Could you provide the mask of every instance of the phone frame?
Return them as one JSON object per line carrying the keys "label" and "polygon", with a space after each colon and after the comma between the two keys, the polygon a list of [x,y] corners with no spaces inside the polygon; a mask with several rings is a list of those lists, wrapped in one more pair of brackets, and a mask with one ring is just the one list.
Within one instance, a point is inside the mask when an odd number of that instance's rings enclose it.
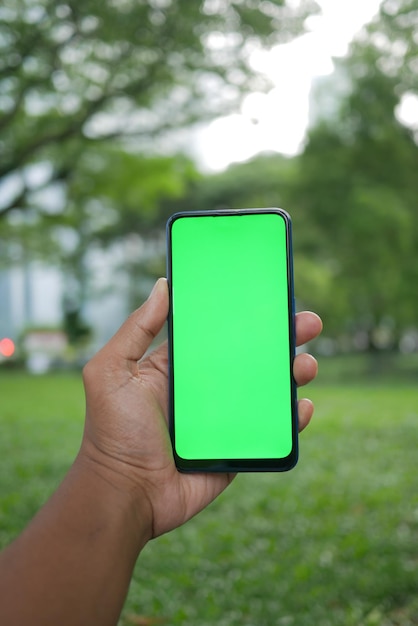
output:
{"label": "phone frame", "polygon": [[[218,209],[203,211],[185,211],[175,213],[168,219],[166,227],[167,261],[167,278],[169,293],[168,335],[168,370],[169,392],[169,429],[175,463],[178,470],[182,472],[276,472],[288,471],[296,465],[299,455],[298,432],[297,387],[293,374],[293,364],[296,346],[295,327],[295,309],[293,267],[292,225],[290,215],[281,208],[246,208],[244,209]],[[173,334],[173,319],[172,302],[173,296],[172,273],[172,239],[171,232],[174,222],[178,219],[191,217],[224,216],[233,216],[278,213],[284,220],[286,228],[286,242],[288,305],[288,315],[290,367],[289,381],[291,386],[292,446],[290,454],[283,458],[239,459],[184,459],[177,454],[175,444],[174,384],[173,360],[174,356]]]}

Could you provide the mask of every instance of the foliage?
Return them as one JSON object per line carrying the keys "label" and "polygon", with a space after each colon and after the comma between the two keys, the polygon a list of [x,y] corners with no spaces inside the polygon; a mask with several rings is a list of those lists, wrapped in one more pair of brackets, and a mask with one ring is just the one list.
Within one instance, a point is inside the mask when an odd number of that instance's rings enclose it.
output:
{"label": "foliage", "polygon": [[[145,157],[109,146],[104,146],[99,152],[95,149],[86,150],[80,160],[80,166],[73,174],[68,184],[68,201],[63,214],[48,216],[42,220],[48,231],[61,250],[60,262],[65,274],[67,285],[67,306],[71,309],[82,307],[92,292],[92,279],[89,260],[92,254],[99,249],[110,249],[116,245],[127,252],[123,256],[123,271],[131,284],[128,296],[134,304],[141,300],[143,294],[138,292],[140,275],[161,273],[159,266],[153,267],[161,259],[154,253],[160,251],[161,227],[167,217],[164,212],[164,202],[168,197],[172,200],[182,195],[197,175],[194,165],[185,157]],[[144,247],[151,248],[150,260],[140,252]],[[113,271],[118,271],[118,264],[113,263]]]}
{"label": "foliage", "polygon": [[[375,328],[389,319],[397,332],[416,323],[416,304],[411,287],[418,279],[418,265],[413,261],[418,244],[418,180],[416,174],[418,151],[413,130],[406,128],[396,117],[404,90],[414,91],[417,70],[412,61],[412,50],[416,51],[411,24],[416,20],[418,4],[405,0],[397,2],[384,2],[379,16],[352,46],[348,57],[336,63],[334,110],[326,108],[310,132],[304,152],[299,159],[299,173],[293,199],[295,206],[309,216],[317,235],[315,258],[329,269],[328,297],[321,302],[315,301],[315,308],[324,316],[329,333],[338,333],[344,328],[352,330],[361,329],[369,334],[369,344],[373,349]],[[405,61],[409,68],[400,81],[388,59],[391,54],[393,62],[400,49],[404,50]],[[328,99],[334,83],[327,81],[323,87]],[[404,24],[402,44],[394,36]],[[341,98],[337,97],[337,86],[347,85]]]}
{"label": "foliage", "polygon": [[378,63],[381,70],[387,75],[392,77],[396,84],[396,91],[398,95],[409,93],[418,94],[417,40],[416,35],[418,27],[418,0],[383,0],[377,17],[368,28],[366,41],[368,45],[372,45],[374,49],[378,54]]}
{"label": "foliage", "polygon": [[[175,211],[230,206],[281,206],[291,213],[294,225],[295,280],[298,305],[318,311],[324,318],[327,334],[336,337],[365,334],[369,348],[392,348],[405,330],[416,326],[416,305],[413,286],[418,283],[418,264],[414,261],[418,244],[417,128],[407,128],[400,121],[399,109],[406,97],[418,97],[417,32],[418,0],[383,0],[378,16],[354,41],[346,59],[335,61],[336,71],[317,92],[317,113],[302,155],[293,159],[266,154],[215,175],[201,176],[189,159],[173,154],[159,157],[160,139],[165,136],[164,148],[175,140],[174,130],[234,107],[245,92],[264,88],[265,81],[250,69],[250,55],[255,48],[286,40],[302,30],[305,15],[313,10],[310,2],[283,2],[158,0],[120,3],[72,0],[60,6],[47,0],[20,0],[0,7],[0,44],[4,53],[0,61],[0,117],[4,199],[0,222],[1,249],[8,263],[40,255],[64,268],[66,300],[64,307],[82,318],[83,303],[91,293],[91,258],[100,247],[113,254],[115,241],[126,252],[123,262],[133,301],[138,302],[141,277],[164,272],[162,231],[166,216]],[[391,340],[381,341],[387,330]]]}
{"label": "foliage", "polygon": [[296,167],[293,160],[277,154],[267,153],[258,156],[247,162],[232,165],[222,172],[205,176],[198,180],[186,197],[181,199],[181,204],[187,210],[206,210],[216,208],[277,206],[286,203],[286,193],[295,176]]}
{"label": "foliage", "polygon": [[[303,31],[305,18],[318,8],[313,0],[269,0],[260,4],[249,0],[150,0],[69,0],[57,4],[52,0],[5,0],[0,8],[0,190],[0,238],[2,242],[0,262],[26,264],[36,256],[62,267],[66,294],[64,305],[82,319],[84,306],[89,289],[89,256],[99,246],[141,235],[153,239],[156,225],[165,221],[159,209],[167,198],[177,198],[195,172],[189,161],[173,156],[157,157],[162,152],[176,153],[172,147],[181,129],[236,108],[244,93],[265,88],[269,82],[251,69],[250,56],[255,50],[289,40]],[[138,262],[128,263],[129,282],[138,285]],[[134,287],[130,298],[138,299]]]}
{"label": "foliage", "polygon": [[[117,138],[133,145],[148,148],[157,135],[215,115],[237,105],[242,93],[262,88],[263,79],[251,70],[249,60],[252,51],[262,46],[288,40],[302,31],[305,17],[317,8],[313,0],[301,0],[296,3],[283,0],[271,0],[259,4],[248,0],[202,0],[195,2],[184,0],[105,0],[71,0],[58,4],[52,0],[4,0],[0,12],[0,45],[2,50],[0,65],[0,127],[2,131],[0,177],[14,183],[15,191],[0,209],[3,216],[14,209],[29,207],[34,191],[57,181],[65,182],[72,174],[86,147]],[[42,183],[38,180],[40,163],[43,167]]]}
{"label": "foliage", "polygon": [[[161,624],[247,626],[254,624],[354,626],[409,626],[417,622],[417,535],[416,460],[417,435],[416,388],[407,384],[395,385],[386,377],[384,385],[367,386],[360,366],[359,374],[364,384],[347,383],[342,386],[330,386],[320,379],[309,391],[316,404],[316,417],[301,438],[301,453],[298,467],[287,474],[241,475],[213,505],[183,527],[149,544],[139,559],[121,623],[128,626],[130,614],[161,618]],[[76,454],[81,436],[84,406],[81,382],[78,377],[58,376],[33,377],[5,375],[0,380],[1,411],[0,474],[0,541],[3,546],[21,529],[56,486]]]}
{"label": "foliage", "polygon": [[223,172],[208,175],[195,180],[184,196],[175,201],[168,201],[171,213],[177,210],[209,210],[215,208],[270,207],[281,207],[291,213],[294,235],[294,254],[296,297],[302,307],[308,304],[314,308],[321,308],[329,291],[330,283],[329,270],[315,258],[318,238],[322,236],[320,230],[302,205],[294,202],[295,191],[299,185],[298,160],[271,153],[257,156],[248,162],[232,165]]}
{"label": "foliage", "polygon": [[393,348],[405,330],[416,325],[416,300],[412,286],[418,283],[418,264],[414,262],[418,241],[418,179],[416,175],[418,150],[414,128],[406,128],[399,120],[399,108],[405,95],[417,94],[416,22],[418,14],[418,0],[385,0],[376,19],[354,40],[346,59],[335,60],[336,72],[316,92],[316,116],[302,154],[294,159],[265,155],[199,182],[185,200],[186,208],[211,208],[215,206],[282,206],[291,213],[294,224],[294,240],[296,296],[300,306],[314,309],[323,316],[327,335],[332,336],[363,337],[362,345],[371,349]]}

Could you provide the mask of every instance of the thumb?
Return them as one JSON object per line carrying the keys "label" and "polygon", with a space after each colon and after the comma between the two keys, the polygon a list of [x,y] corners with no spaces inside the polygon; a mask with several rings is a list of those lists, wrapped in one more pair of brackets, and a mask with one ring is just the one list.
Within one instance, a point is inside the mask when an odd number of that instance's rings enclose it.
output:
{"label": "thumb", "polygon": [[153,340],[162,328],[168,315],[169,301],[167,282],[165,278],[159,278],[155,284],[151,293],[146,302],[138,309],[132,313],[121,327],[108,343],[107,348],[115,355],[127,360],[137,361],[141,359]]}

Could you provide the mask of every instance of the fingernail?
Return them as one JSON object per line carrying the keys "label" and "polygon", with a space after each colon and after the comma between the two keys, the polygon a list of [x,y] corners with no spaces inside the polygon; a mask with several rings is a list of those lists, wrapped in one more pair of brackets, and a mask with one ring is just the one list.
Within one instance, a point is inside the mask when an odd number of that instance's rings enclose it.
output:
{"label": "fingernail", "polygon": [[161,287],[161,286],[165,280],[165,278],[161,278],[161,276],[156,282],[154,285],[152,290],[148,298],[149,299],[151,299]]}

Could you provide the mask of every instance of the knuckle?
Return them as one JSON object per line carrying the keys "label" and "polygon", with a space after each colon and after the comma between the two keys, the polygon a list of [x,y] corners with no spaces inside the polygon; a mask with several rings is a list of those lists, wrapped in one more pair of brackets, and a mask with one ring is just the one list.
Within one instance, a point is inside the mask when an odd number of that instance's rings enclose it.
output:
{"label": "knuckle", "polygon": [[91,358],[84,366],[82,372],[82,376],[84,384],[88,386],[96,377],[97,375],[98,368],[96,364],[96,357]]}

